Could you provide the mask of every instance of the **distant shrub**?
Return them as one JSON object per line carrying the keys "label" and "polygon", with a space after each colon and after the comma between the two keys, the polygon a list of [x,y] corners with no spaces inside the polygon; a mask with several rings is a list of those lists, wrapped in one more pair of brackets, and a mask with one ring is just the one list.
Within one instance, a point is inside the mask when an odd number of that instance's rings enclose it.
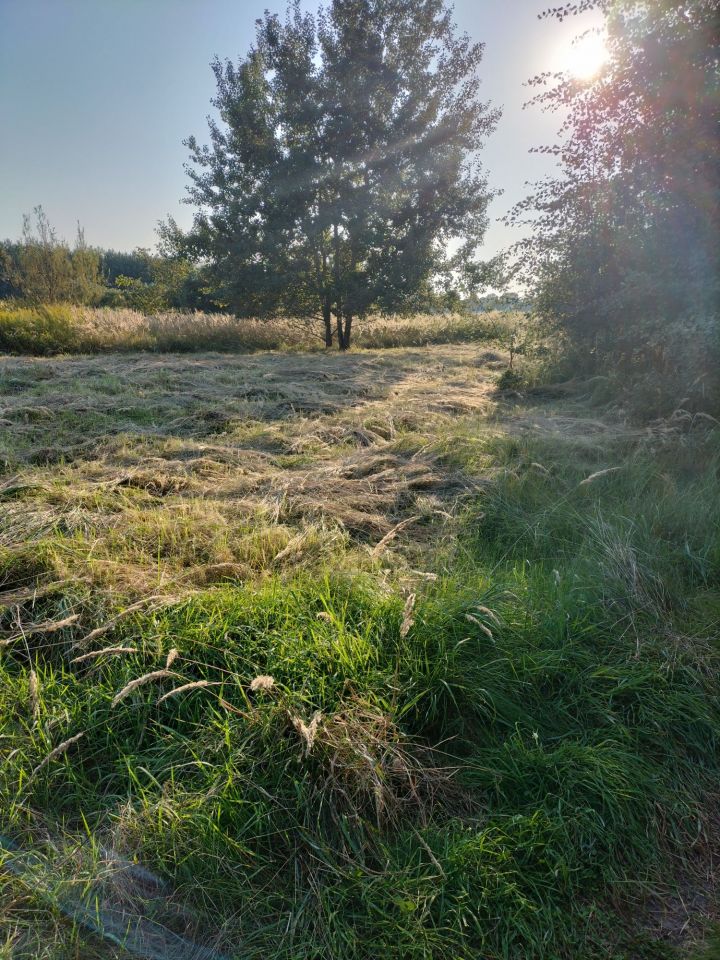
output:
{"label": "distant shrub", "polygon": [[42,305],[36,307],[0,306],[0,350],[11,353],[43,355],[72,351],[78,346],[79,341],[77,325],[71,308],[63,305]]}
{"label": "distant shrub", "polygon": [[34,208],[33,217],[24,216],[22,241],[15,243],[4,243],[0,252],[0,288],[6,296],[14,296],[33,304],[71,302],[81,304],[94,304],[99,302],[103,290],[100,272],[100,254],[86,244],[83,230],[78,226],[77,236],[73,248],[58,238],[41,206]]}
{"label": "distant shrub", "polygon": [[499,390],[516,390],[525,385],[525,379],[516,369],[507,369],[498,377],[497,385]]}

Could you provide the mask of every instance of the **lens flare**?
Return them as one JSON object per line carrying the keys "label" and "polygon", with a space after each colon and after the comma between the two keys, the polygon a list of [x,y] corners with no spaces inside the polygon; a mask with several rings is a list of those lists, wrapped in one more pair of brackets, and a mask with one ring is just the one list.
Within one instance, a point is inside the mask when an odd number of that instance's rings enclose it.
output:
{"label": "lens flare", "polygon": [[603,37],[598,34],[587,34],[572,44],[566,53],[564,68],[574,78],[580,80],[590,80],[597,75],[608,58],[608,51]]}

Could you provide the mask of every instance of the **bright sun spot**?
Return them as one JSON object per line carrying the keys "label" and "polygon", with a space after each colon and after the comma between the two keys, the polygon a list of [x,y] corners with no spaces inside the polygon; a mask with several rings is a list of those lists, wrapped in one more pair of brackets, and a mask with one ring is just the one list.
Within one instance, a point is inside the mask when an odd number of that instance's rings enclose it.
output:
{"label": "bright sun spot", "polygon": [[566,53],[563,68],[578,80],[590,80],[598,73],[608,57],[608,52],[603,37],[597,34],[589,34],[570,46]]}

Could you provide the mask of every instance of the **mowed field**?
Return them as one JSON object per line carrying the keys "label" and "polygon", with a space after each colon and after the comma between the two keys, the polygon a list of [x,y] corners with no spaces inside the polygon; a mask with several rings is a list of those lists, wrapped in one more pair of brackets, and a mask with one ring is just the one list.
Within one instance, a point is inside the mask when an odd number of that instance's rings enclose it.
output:
{"label": "mowed field", "polygon": [[176,591],[228,580],[246,581],[300,565],[305,569],[333,557],[347,567],[349,550],[361,568],[376,569],[374,547],[402,521],[411,520],[400,540],[408,546],[442,533],[459,492],[477,481],[453,459],[452,438],[468,419],[491,410],[492,373],[507,366],[501,354],[485,348],[447,346],[429,350],[372,352],[343,356],[312,354],[227,357],[217,354],[43,360],[30,358],[2,360],[4,442],[0,452],[11,477],[4,482],[5,543],[54,541],[53,560],[59,571],[143,594],[146,590]]}
{"label": "mowed field", "polygon": [[717,919],[720,566],[720,429],[712,418],[679,409],[671,419],[636,426],[617,405],[592,403],[598,384],[501,394],[496,385],[509,360],[501,345],[484,342],[333,354],[263,352],[0,358],[0,958],[264,958],[268,960],[651,958],[693,957]]}

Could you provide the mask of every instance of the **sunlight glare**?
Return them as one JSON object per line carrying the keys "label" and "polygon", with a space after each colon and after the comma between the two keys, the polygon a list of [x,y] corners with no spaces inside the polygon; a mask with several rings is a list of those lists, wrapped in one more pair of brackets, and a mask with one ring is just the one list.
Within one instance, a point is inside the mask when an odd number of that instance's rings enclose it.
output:
{"label": "sunlight glare", "polygon": [[590,33],[571,45],[566,53],[564,69],[576,79],[581,80],[591,80],[600,70],[608,58],[608,51],[603,37],[598,34]]}

